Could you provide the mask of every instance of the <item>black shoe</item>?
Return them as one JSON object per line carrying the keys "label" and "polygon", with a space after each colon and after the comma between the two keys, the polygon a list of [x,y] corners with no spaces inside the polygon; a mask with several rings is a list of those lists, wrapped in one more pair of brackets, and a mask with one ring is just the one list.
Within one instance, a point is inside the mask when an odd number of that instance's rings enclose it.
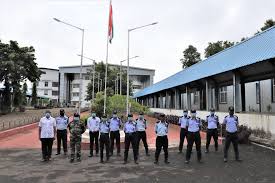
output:
{"label": "black shoe", "polygon": [[60,155],[60,153],[56,153],[55,155]]}
{"label": "black shoe", "polygon": [[64,152],[65,157],[67,154],[67,152]]}
{"label": "black shoe", "polygon": [[127,164],[127,161],[124,161],[123,165],[124,163],[124,165]]}
{"label": "black shoe", "polygon": [[218,148],[215,148],[215,151],[218,152]]}
{"label": "black shoe", "polygon": [[71,160],[70,158],[70,162],[73,163],[74,161],[73,157]]}
{"label": "black shoe", "polygon": [[197,163],[202,163],[204,162],[200,159],[196,160],[199,162]]}
{"label": "black shoe", "polygon": [[108,159],[107,157],[106,162],[109,162],[109,158]]}
{"label": "black shoe", "polygon": [[154,161],[154,164],[158,165],[160,163],[157,161],[158,160]]}
{"label": "black shoe", "polygon": [[89,158],[93,157],[93,154],[91,154],[87,157],[91,157]]}
{"label": "black shoe", "polygon": [[121,157],[121,154],[119,153],[116,154],[118,155],[116,156]]}
{"label": "black shoe", "polygon": [[182,151],[179,151],[178,154],[182,154]]}
{"label": "black shoe", "polygon": [[40,161],[43,162],[47,162],[47,159],[44,159],[44,158]]}
{"label": "black shoe", "polygon": [[228,160],[226,159],[228,158],[224,158],[224,161],[226,164]]}
{"label": "black shoe", "polygon": [[205,153],[209,153],[209,150],[207,149],[206,148]]}
{"label": "black shoe", "polygon": [[239,158],[234,159],[238,162],[242,162],[243,161]]}
{"label": "black shoe", "polygon": [[186,159],[185,164],[189,164],[190,162],[191,161],[187,160]]}
{"label": "black shoe", "polygon": [[138,160],[135,160],[135,164],[139,164]]}
{"label": "black shoe", "polygon": [[165,164],[169,164],[171,163],[167,160],[165,160]]}
{"label": "black shoe", "polygon": [[77,161],[80,162],[81,160],[81,158],[79,157],[77,157]]}
{"label": "black shoe", "polygon": [[99,162],[103,164],[105,162],[103,160],[99,160],[101,161]]}
{"label": "black shoe", "polygon": [[149,153],[145,153],[147,154],[145,155],[149,157],[151,155]]}
{"label": "black shoe", "polygon": [[109,155],[110,157],[113,156],[113,153],[110,153]]}

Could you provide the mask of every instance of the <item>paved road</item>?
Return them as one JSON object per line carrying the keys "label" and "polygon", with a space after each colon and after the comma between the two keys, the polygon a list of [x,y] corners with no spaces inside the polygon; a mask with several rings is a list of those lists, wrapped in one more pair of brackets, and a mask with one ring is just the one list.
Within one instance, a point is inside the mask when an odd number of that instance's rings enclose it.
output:
{"label": "paved road", "polygon": [[[65,156],[55,157],[53,161],[48,163],[40,162],[41,155],[38,149],[30,150],[17,149],[9,150],[0,150],[0,183],[60,183],[75,182],[79,183],[90,182],[166,182],[219,183],[233,183],[237,182],[244,183],[265,182],[274,183],[275,177],[274,168],[275,170],[275,155],[274,151],[268,150],[251,145],[251,146],[244,145],[240,147],[241,155],[244,161],[240,163],[231,160],[225,165],[222,160],[222,152],[208,154],[203,156],[204,163],[199,165],[193,157],[189,165],[184,164],[184,156],[178,154],[176,149],[169,149],[169,157],[171,164],[167,166],[162,162],[157,166],[153,164],[154,156],[146,157],[142,154],[139,165],[135,165],[132,159],[132,153],[130,153],[130,163],[126,165],[121,164],[123,157],[112,157],[110,163],[101,165],[98,157],[91,159],[88,158],[88,151],[84,151],[83,159],[81,163],[75,163],[71,164]],[[164,154],[161,154],[161,160],[162,160]],[[232,151],[229,155],[233,155]]]}

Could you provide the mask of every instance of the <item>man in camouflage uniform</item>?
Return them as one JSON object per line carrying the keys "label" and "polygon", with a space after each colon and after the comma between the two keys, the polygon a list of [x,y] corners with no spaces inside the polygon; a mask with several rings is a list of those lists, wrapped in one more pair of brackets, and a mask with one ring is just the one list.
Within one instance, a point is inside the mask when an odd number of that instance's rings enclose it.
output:
{"label": "man in camouflage uniform", "polygon": [[76,156],[78,161],[81,161],[81,143],[82,135],[85,131],[85,126],[80,121],[80,116],[77,112],[76,114],[75,112],[73,120],[69,125],[70,134],[70,138],[71,156],[71,162],[74,162],[75,156],[75,149],[76,151]]}

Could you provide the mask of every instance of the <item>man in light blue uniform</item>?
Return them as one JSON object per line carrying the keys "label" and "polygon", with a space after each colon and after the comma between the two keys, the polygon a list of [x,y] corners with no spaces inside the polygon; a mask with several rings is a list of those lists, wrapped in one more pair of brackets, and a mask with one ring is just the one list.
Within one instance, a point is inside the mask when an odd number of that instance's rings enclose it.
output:
{"label": "man in light blue uniform", "polygon": [[136,119],[137,132],[138,140],[137,138],[137,143],[138,153],[139,151],[139,146],[140,140],[142,140],[144,145],[145,151],[147,156],[150,156],[149,153],[147,141],[146,128],[147,130],[147,122],[145,118],[144,120],[144,114],[145,113],[141,112],[140,111],[138,119]]}
{"label": "man in light blue uniform", "polygon": [[135,163],[138,164],[138,159],[137,142],[136,124],[133,119],[133,115],[132,114],[128,114],[128,121],[124,124],[125,142],[124,162],[125,165],[127,163],[129,147],[131,143],[133,149],[134,159]]}
{"label": "man in light blue uniform", "polygon": [[191,110],[191,117],[188,121],[187,126],[188,130],[187,141],[188,142],[186,155],[186,159],[185,163],[187,164],[190,162],[191,154],[194,142],[195,142],[196,146],[197,156],[198,162],[201,162],[201,139],[200,134],[201,122],[200,118],[197,118],[196,115],[196,110],[192,109],[194,110]]}
{"label": "man in light blue uniform", "polygon": [[223,125],[226,125],[226,134],[224,150],[224,162],[227,162],[228,152],[229,146],[230,148],[230,143],[232,142],[234,148],[235,156],[235,160],[237,161],[241,161],[239,157],[238,142],[238,133],[237,135],[239,120],[238,122],[238,118],[235,114],[234,116],[234,107],[230,106],[232,107],[229,107],[229,115],[224,118]]}
{"label": "man in light blue uniform", "polygon": [[178,126],[179,124],[181,128],[180,135],[179,151],[179,153],[182,153],[182,151],[185,137],[187,140],[187,132],[188,134],[187,126],[186,126],[188,122],[188,121],[190,118],[188,115],[188,111],[186,108],[183,112],[183,116],[180,118],[179,119]]}
{"label": "man in light blue uniform", "polygon": [[106,151],[106,160],[108,163],[109,159],[109,143],[110,139],[109,136],[110,128],[110,124],[107,119],[107,116],[105,115],[103,115],[99,126],[100,136],[100,162],[103,163],[104,163],[103,159],[103,155],[104,147],[105,145]]}
{"label": "man in light blue uniform", "polygon": [[116,140],[117,156],[121,156],[120,153],[120,130],[119,132],[121,125],[121,121],[119,117],[117,115],[117,111],[115,111],[113,112],[113,116],[110,120],[110,144],[111,142],[110,147],[110,156],[114,155],[113,154],[114,144],[114,140]]}
{"label": "man in light blue uniform", "polygon": [[168,132],[168,124],[165,120],[165,114],[160,114],[160,117],[158,122],[156,123],[155,128],[155,132],[157,136],[156,141],[156,145],[155,160],[154,164],[158,164],[158,161],[161,150],[163,147],[165,159],[165,163],[167,164],[171,163],[168,160],[168,136],[167,138]]}
{"label": "man in light blue uniform", "polygon": [[208,153],[209,151],[209,147],[211,140],[212,136],[213,137],[215,144],[215,151],[218,151],[218,130],[217,130],[219,123],[219,119],[217,115],[215,115],[215,109],[211,108],[210,111],[210,116],[209,114],[206,118],[206,121],[208,125],[207,130],[207,134],[206,149],[205,153]]}
{"label": "man in light blue uniform", "polygon": [[89,130],[90,142],[90,153],[89,157],[93,157],[93,148],[95,142],[96,152],[96,156],[98,155],[99,149],[99,129],[100,117],[99,119],[96,115],[96,113],[93,109],[91,112],[91,117],[89,117],[87,121],[87,125]]}
{"label": "man in light blue uniform", "polygon": [[69,118],[65,115],[65,113],[64,109],[60,109],[60,117],[59,115],[56,119],[57,137],[57,151],[56,155],[60,155],[61,149],[61,141],[63,146],[64,155],[67,155],[67,130],[69,122]]}

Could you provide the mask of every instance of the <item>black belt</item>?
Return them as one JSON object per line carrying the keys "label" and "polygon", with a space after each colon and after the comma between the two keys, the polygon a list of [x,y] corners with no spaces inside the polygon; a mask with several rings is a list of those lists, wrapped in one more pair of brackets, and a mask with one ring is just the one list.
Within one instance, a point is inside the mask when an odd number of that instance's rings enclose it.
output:
{"label": "black belt", "polygon": [[188,131],[188,133],[194,133],[192,134],[199,133],[199,131],[195,132],[192,132]]}
{"label": "black belt", "polygon": [[232,134],[237,134],[237,130],[236,132],[227,132],[226,130],[226,133],[230,134],[234,135]]}
{"label": "black belt", "polygon": [[109,133],[106,133],[100,132],[101,135],[109,135]]}

